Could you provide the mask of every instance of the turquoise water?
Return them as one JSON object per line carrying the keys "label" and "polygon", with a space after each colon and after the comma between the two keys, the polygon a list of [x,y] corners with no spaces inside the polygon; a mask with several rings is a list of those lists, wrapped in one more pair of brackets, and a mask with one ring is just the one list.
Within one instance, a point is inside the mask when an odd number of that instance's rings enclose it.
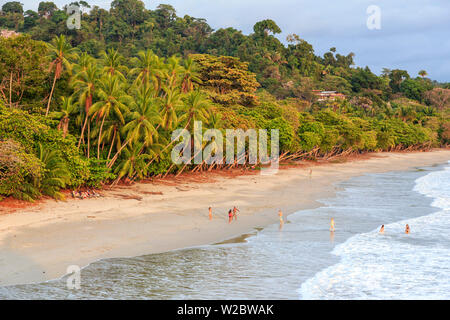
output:
{"label": "turquoise water", "polygon": [[[81,290],[67,290],[65,278],[38,284],[12,286],[0,288],[0,298],[5,299],[317,299],[450,298],[449,260],[450,244],[450,226],[445,217],[448,213],[450,171],[447,164],[408,171],[365,175],[340,183],[336,197],[321,200],[322,206],[316,209],[301,211],[288,217],[288,221],[280,231],[278,225],[272,225],[230,242],[133,258],[104,260],[93,263],[81,271]],[[336,223],[336,233],[330,234],[329,223],[332,216]],[[412,231],[411,235],[404,235],[403,230],[406,223],[410,224]],[[386,226],[386,234],[380,235],[377,231],[381,223]]]}

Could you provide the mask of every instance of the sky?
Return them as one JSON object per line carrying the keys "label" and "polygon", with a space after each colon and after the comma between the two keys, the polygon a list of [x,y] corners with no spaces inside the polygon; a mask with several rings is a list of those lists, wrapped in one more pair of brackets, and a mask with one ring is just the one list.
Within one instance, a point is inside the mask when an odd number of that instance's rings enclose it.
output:
{"label": "sky", "polygon": [[[450,0],[444,0],[156,0],[144,0],[147,9],[155,9],[159,3],[171,4],[176,9],[179,16],[187,15],[206,19],[212,28],[233,27],[247,34],[251,33],[256,22],[265,19],[273,19],[284,32],[277,37],[284,42],[288,34],[295,33],[314,46],[316,54],[322,55],[332,47],[336,47],[339,53],[344,54],[354,52],[356,65],[363,67],[367,66],[378,75],[383,68],[408,70],[411,76],[416,76],[418,71],[424,69],[428,72],[430,78],[444,82],[450,82]],[[380,29],[369,30],[366,23],[370,15],[366,11],[372,4],[380,8]],[[109,9],[111,1],[105,0],[87,0],[89,4]],[[36,10],[39,0],[20,0],[26,9]],[[60,8],[72,0],[53,0]],[[7,0],[0,0],[1,5]]]}

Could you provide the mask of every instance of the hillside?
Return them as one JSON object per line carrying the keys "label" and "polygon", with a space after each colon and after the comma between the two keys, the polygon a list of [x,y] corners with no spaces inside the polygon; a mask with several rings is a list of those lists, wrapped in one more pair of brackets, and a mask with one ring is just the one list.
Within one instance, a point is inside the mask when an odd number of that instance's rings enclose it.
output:
{"label": "hillside", "polygon": [[[202,121],[204,129],[278,129],[280,133],[280,152],[285,160],[327,158],[341,154],[396,150],[411,150],[445,146],[450,143],[450,84],[440,84],[426,77],[426,70],[415,78],[405,70],[385,70],[379,77],[368,69],[354,66],[354,54],[339,54],[334,47],[322,57],[315,55],[313,47],[295,34],[288,36],[287,47],[275,36],[282,32],[273,20],[265,20],[255,23],[253,34],[247,35],[230,27],[214,31],[205,20],[188,16],[178,17],[173,6],[161,5],[155,10],[147,10],[140,0],[114,0],[109,11],[81,1],[77,4],[84,10],[80,30],[69,30],[66,25],[68,17],[64,8],[57,8],[53,2],[40,2],[38,12],[24,10],[19,2],[5,2],[0,13],[0,29],[16,31],[0,38],[0,196],[32,200],[44,195],[62,199],[61,188],[99,187],[105,183],[136,180],[179,173],[186,170],[199,171],[230,168],[237,165],[175,164],[171,159],[173,131],[178,128],[185,128],[192,132],[195,121]],[[213,155],[222,147],[217,140],[202,141],[201,150],[214,150]]]}

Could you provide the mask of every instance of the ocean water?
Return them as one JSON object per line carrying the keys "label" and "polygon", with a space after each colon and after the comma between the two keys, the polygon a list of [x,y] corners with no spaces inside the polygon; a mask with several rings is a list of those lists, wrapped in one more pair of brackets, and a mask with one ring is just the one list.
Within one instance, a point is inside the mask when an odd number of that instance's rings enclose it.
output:
{"label": "ocean water", "polygon": [[[300,297],[306,299],[450,299],[450,167],[446,166],[443,170],[433,172],[417,179],[413,190],[432,199],[432,205],[439,211],[412,219],[406,219],[385,225],[385,234],[379,234],[378,229],[352,237],[343,243],[335,247],[332,253],[340,258],[340,262],[321,271],[303,283],[299,291]],[[412,229],[412,233],[408,235],[403,233],[407,222]]]}
{"label": "ocean water", "polygon": [[[81,290],[69,290],[66,285],[67,277],[43,283],[0,287],[0,299],[392,299],[450,299],[450,293],[450,186],[450,166],[446,164],[431,167],[377,174],[369,174],[344,181],[336,186],[336,196],[321,200],[322,206],[316,209],[301,211],[289,216],[281,231],[278,225],[269,226],[223,243],[131,258],[100,260],[81,270]],[[336,232],[329,233],[330,218],[335,218]],[[406,222],[411,226],[411,235],[403,234]],[[385,235],[377,233],[381,224],[385,224]],[[303,196],[300,189],[297,197]],[[274,220],[278,219],[275,211]]]}

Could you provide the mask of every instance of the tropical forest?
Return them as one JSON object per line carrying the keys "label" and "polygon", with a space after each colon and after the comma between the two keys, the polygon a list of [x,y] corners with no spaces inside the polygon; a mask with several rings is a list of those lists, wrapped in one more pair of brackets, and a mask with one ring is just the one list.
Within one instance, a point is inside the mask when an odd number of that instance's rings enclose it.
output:
{"label": "tropical forest", "polygon": [[[379,76],[366,67],[355,66],[353,53],[339,53],[334,47],[321,56],[316,54],[312,45],[295,33],[281,39],[282,31],[275,21],[265,20],[255,22],[252,34],[247,34],[228,26],[213,31],[205,19],[188,16],[180,17],[172,6],[161,4],[154,10],[147,9],[141,0],[113,0],[109,9],[92,6],[86,1],[72,2],[82,11],[80,28],[71,29],[67,26],[70,15],[66,7],[59,8],[52,2],[40,2],[37,11],[25,10],[19,1],[4,2],[0,15],[0,199],[10,197],[30,201],[46,196],[62,201],[66,189],[95,188],[179,174],[187,171],[200,172],[230,169],[238,165],[174,164],[170,157],[175,143],[171,137],[175,129],[184,128],[192,131],[195,121],[202,121],[203,129],[279,129],[280,161],[332,159],[336,156],[371,152],[424,150],[448,146],[450,142],[450,84],[433,81],[424,69],[417,74],[409,74],[407,70],[385,68]],[[218,141],[206,141],[200,147],[205,148]],[[258,165],[248,169],[258,170]]]}

